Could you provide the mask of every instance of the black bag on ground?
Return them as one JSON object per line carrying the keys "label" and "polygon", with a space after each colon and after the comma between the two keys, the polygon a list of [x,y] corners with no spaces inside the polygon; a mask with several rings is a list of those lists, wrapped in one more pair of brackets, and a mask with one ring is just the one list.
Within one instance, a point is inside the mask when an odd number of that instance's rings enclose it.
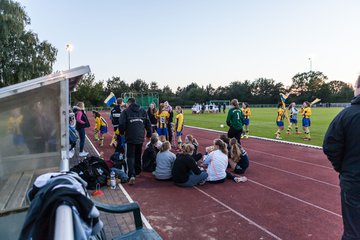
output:
{"label": "black bag on ground", "polygon": [[100,183],[100,186],[105,186],[107,183],[107,177],[110,176],[110,171],[107,165],[104,160],[98,157],[92,156],[85,159],[80,163],[69,170],[78,173],[80,177],[86,181],[88,183],[87,188],[88,189],[92,190],[96,189],[96,184]]}

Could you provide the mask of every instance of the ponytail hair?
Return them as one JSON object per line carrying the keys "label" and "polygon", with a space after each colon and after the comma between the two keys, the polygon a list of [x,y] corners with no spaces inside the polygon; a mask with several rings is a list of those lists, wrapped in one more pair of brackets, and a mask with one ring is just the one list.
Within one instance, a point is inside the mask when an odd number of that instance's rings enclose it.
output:
{"label": "ponytail hair", "polygon": [[220,139],[215,139],[214,141],[214,145],[217,145],[221,151],[223,153],[227,155],[228,155],[228,152],[226,143],[225,143]]}
{"label": "ponytail hair", "polygon": [[198,145],[198,141],[191,135],[186,135],[186,138],[188,138],[189,142],[192,144]]}
{"label": "ponytail hair", "polygon": [[169,141],[167,141],[163,143],[160,148],[160,152],[164,152],[171,149],[171,145]]}
{"label": "ponytail hair", "polygon": [[241,154],[241,150],[237,141],[236,138],[232,138],[230,141],[231,149],[231,157],[234,162],[237,163],[239,162]]}
{"label": "ponytail hair", "polygon": [[182,106],[176,106],[175,109],[179,111],[181,113],[183,113],[183,111],[181,107]]}

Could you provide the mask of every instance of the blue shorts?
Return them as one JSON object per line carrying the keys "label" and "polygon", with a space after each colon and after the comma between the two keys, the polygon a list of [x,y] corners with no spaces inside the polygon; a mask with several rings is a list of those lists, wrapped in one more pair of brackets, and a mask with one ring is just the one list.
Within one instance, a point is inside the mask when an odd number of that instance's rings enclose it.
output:
{"label": "blue shorts", "polygon": [[159,136],[167,136],[168,134],[168,129],[166,128],[157,128],[157,132]]}
{"label": "blue shorts", "polygon": [[250,122],[250,119],[249,118],[245,118],[245,120],[244,125],[248,126]]}
{"label": "blue shorts", "polygon": [[178,132],[177,130],[176,132],[176,136],[182,136],[183,135],[182,131]]}
{"label": "blue shorts", "polygon": [[284,126],[284,122],[282,121],[276,121],[277,126],[280,127]]}
{"label": "blue shorts", "polygon": [[104,134],[108,132],[108,130],[107,126],[101,126],[100,129],[101,134]]}
{"label": "blue shorts", "polygon": [[311,124],[310,119],[311,118],[303,118],[302,121],[302,126],[305,127],[310,127]]}
{"label": "blue shorts", "polygon": [[297,119],[290,118],[290,123],[297,124],[298,123]]}

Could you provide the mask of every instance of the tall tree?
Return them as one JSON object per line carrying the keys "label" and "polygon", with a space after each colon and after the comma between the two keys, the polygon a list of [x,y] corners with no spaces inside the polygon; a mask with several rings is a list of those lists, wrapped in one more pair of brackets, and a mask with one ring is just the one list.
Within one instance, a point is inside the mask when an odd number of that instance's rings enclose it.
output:
{"label": "tall tree", "polygon": [[280,92],[282,92],[284,87],[282,83],[276,83],[273,79],[259,78],[252,83],[252,93],[255,99],[256,99],[256,103],[275,103],[279,100],[279,96]]}
{"label": "tall tree", "polygon": [[128,92],[130,88],[125,82],[126,81],[121,80],[120,77],[115,77],[113,76],[112,78],[107,80],[106,87],[106,93],[108,94],[111,92],[113,92],[116,97],[121,97],[123,93],[124,93]]}
{"label": "tall tree", "polygon": [[130,90],[137,93],[145,92],[149,90],[149,86],[145,81],[141,79],[138,79],[134,81],[134,82],[130,84]]}
{"label": "tall tree", "polygon": [[151,82],[150,83],[150,90],[156,92],[160,91],[159,90],[159,88],[157,82],[153,81]]}
{"label": "tall tree", "polygon": [[25,30],[25,26],[30,25],[30,19],[27,15],[23,7],[18,3],[11,0],[1,0],[0,3],[0,81],[0,87],[6,86],[45,75],[50,74],[54,63],[56,59],[57,49],[46,41],[40,41],[37,34],[31,31]]}
{"label": "tall tree", "polygon": [[308,72],[305,72],[296,74],[292,79],[292,84],[290,88],[291,92],[298,96],[298,100],[305,101],[309,101],[317,97],[320,98],[324,98],[328,92],[324,86],[322,86],[326,83],[324,82],[329,78],[321,72],[320,71],[314,72],[316,71],[312,71]]}

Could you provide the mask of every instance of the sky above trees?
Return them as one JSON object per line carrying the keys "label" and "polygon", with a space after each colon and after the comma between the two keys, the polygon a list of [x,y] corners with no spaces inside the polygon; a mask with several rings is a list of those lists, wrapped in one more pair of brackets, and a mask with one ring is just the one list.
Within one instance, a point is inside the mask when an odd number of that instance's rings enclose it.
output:
{"label": "sky above trees", "polygon": [[59,50],[54,70],[63,70],[68,68],[68,56],[64,46],[70,42],[75,46],[71,56],[71,66],[89,65],[98,80],[106,80],[114,76],[119,76],[128,84],[138,79],[143,79],[148,83],[155,81],[162,87],[168,84],[174,91],[178,86],[184,87],[193,82],[204,86],[210,83],[215,87],[235,81],[254,80],[258,78],[269,78],[289,86],[295,74],[309,71],[311,62],[313,71],[320,71],[327,75],[329,80],[340,80],[353,83],[360,71],[358,62],[360,30],[358,26],[358,12],[360,8],[360,1],[354,0],[341,1],[337,0],[271,1],[259,0],[249,1],[227,0],[222,1],[214,0],[185,1],[179,0],[160,0],[108,1],[104,2],[83,0],[75,1],[51,0],[20,0],[32,20],[29,28],[39,35],[40,40],[47,40]]}

